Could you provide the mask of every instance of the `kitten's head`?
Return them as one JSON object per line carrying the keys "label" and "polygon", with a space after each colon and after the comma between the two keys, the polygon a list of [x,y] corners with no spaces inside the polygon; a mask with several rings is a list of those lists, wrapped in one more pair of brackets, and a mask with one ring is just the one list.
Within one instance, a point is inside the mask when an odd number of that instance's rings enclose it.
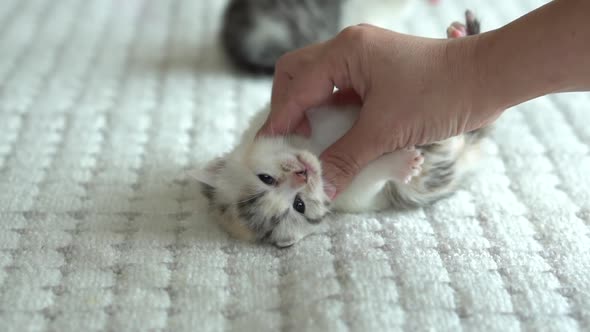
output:
{"label": "kitten's head", "polygon": [[244,240],[271,243],[279,247],[289,247],[314,230],[314,226],[321,222],[328,212],[330,199],[325,192],[318,158],[307,151],[294,148],[285,138],[258,138],[251,144],[213,161],[203,170],[194,175],[202,183],[204,195],[209,199],[210,207],[223,227],[232,235]]}

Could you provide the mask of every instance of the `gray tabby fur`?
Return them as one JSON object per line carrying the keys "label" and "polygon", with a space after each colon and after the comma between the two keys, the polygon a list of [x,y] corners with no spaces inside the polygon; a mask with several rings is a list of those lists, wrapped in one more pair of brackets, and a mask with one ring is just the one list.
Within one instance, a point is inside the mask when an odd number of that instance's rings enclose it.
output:
{"label": "gray tabby fur", "polygon": [[405,6],[411,0],[231,0],[224,13],[221,35],[221,41],[228,57],[238,67],[250,72],[268,74],[274,72],[274,66],[278,58],[285,53],[308,45],[330,39],[346,26],[361,23],[381,24],[377,16],[384,16],[391,20],[398,19]]}

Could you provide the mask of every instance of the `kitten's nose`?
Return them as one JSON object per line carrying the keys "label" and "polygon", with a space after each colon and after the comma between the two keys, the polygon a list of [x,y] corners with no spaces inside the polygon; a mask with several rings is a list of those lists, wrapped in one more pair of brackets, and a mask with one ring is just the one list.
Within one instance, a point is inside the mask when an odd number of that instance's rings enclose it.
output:
{"label": "kitten's nose", "polygon": [[307,183],[307,170],[304,170],[302,171],[293,172],[292,175],[292,181],[293,185],[298,187],[303,185]]}

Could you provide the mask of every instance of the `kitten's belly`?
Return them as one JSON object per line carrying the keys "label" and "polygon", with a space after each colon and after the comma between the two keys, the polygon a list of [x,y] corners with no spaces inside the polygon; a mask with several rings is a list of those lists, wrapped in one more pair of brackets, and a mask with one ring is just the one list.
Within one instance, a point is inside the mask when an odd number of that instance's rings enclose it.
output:
{"label": "kitten's belly", "polygon": [[358,116],[360,110],[358,106],[333,107],[325,106],[313,110],[307,113],[308,118],[310,122],[312,134],[310,140],[312,152],[318,156],[327,148],[340,138],[352,127]]}
{"label": "kitten's belly", "polygon": [[[360,109],[358,106],[348,106],[344,107],[325,107],[319,108],[308,114],[312,131],[310,146],[312,152],[318,156],[327,148],[344,135],[354,124],[358,116]],[[350,187],[344,190],[333,203],[332,208],[336,211],[349,212],[356,213],[384,209],[388,204],[387,199],[383,196],[382,191],[385,182],[372,179],[368,182],[366,178],[355,179]]]}

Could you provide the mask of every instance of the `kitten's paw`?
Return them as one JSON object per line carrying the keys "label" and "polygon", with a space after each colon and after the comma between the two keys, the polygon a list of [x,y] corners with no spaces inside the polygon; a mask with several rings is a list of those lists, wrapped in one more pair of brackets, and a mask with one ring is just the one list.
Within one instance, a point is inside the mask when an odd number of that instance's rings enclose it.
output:
{"label": "kitten's paw", "polygon": [[478,34],[480,31],[480,25],[479,21],[471,11],[467,10],[465,13],[465,24],[456,21],[451,24],[447,29],[446,33],[448,38],[460,38],[465,36]]}
{"label": "kitten's paw", "polygon": [[407,184],[411,182],[412,178],[419,175],[422,170],[422,165],[424,161],[421,151],[414,148],[409,148],[411,149],[406,149],[395,151],[397,162],[395,164],[393,176],[395,180]]}
{"label": "kitten's paw", "polygon": [[470,10],[465,11],[465,24],[456,21],[451,24],[447,29],[446,33],[448,38],[459,38],[471,35],[480,34],[480,22]]}
{"label": "kitten's paw", "polygon": [[465,37],[467,34],[467,28],[464,24],[457,22],[453,22],[447,29],[447,37],[450,38],[458,38]]}

